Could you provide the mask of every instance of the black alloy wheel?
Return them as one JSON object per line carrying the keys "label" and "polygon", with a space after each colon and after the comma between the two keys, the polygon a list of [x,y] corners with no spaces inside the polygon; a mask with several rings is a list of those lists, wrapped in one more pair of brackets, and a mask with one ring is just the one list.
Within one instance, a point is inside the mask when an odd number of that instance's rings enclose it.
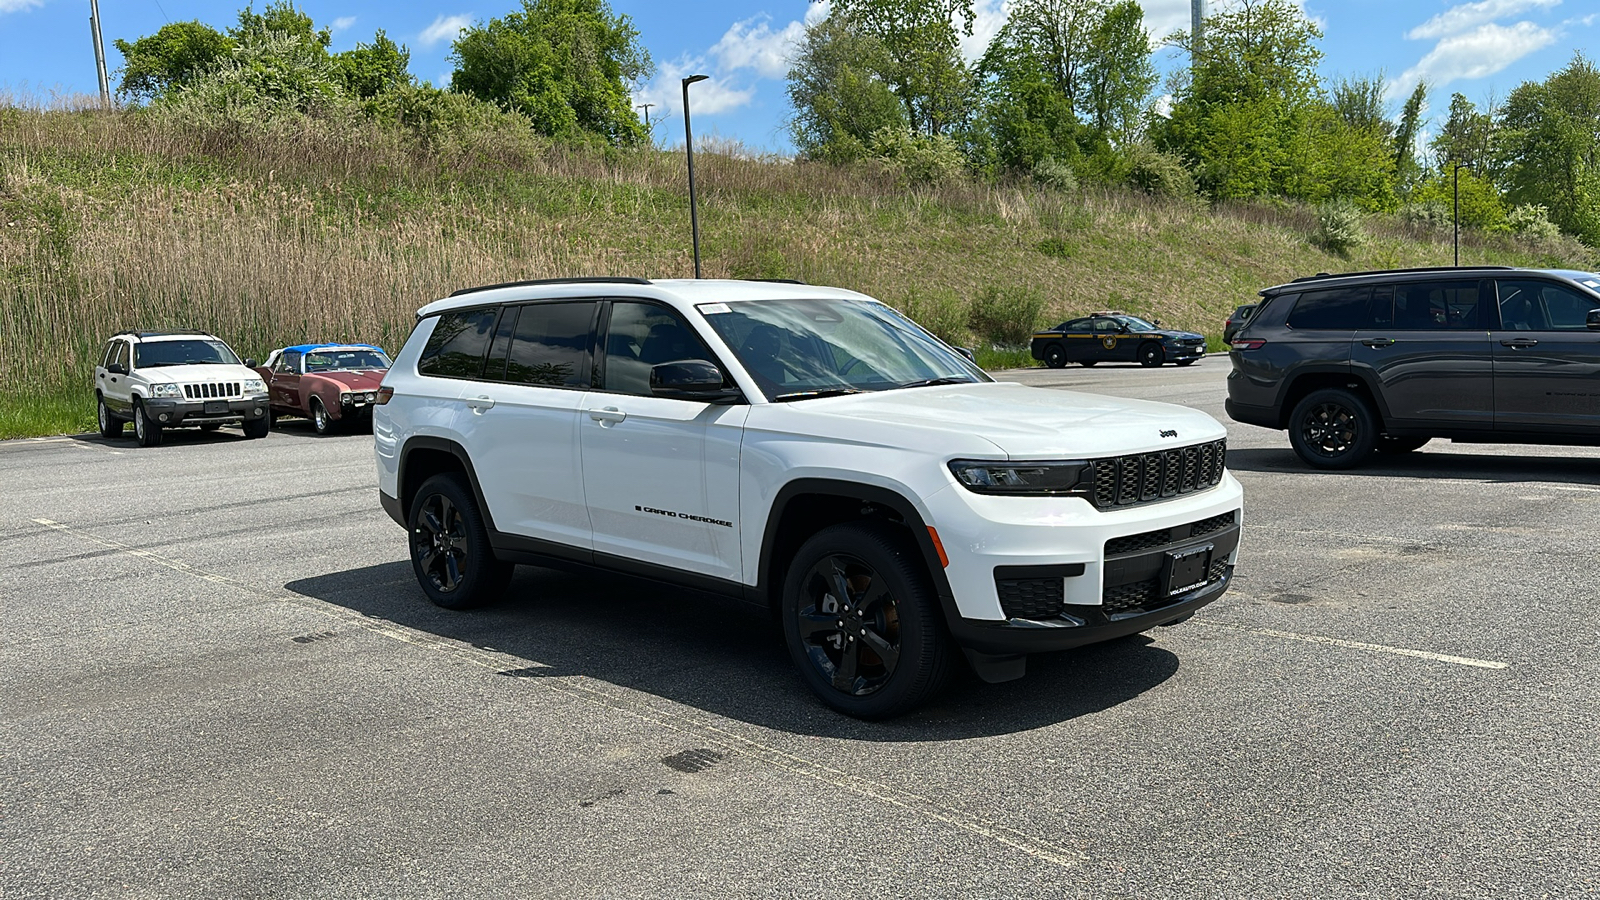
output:
{"label": "black alloy wheel", "polygon": [[97,417],[99,433],[102,437],[107,439],[120,437],[124,430],[124,423],[112,415],[106,406],[103,397],[97,394]]}
{"label": "black alloy wheel", "polygon": [[1066,364],[1067,360],[1064,348],[1060,343],[1052,343],[1046,347],[1044,357],[1047,367],[1055,369],[1063,368]]}
{"label": "black alloy wheel", "polygon": [[134,429],[137,442],[141,447],[155,447],[161,445],[163,438],[163,429],[159,424],[149,421],[141,401],[134,400]]}
{"label": "black alloy wheel", "polygon": [[1138,359],[1141,365],[1147,367],[1158,367],[1162,365],[1165,357],[1164,351],[1160,345],[1152,342],[1148,342],[1140,346]]}
{"label": "black alloy wheel", "polygon": [[320,398],[312,397],[310,406],[311,416],[315,431],[320,435],[329,433],[333,428],[333,424]]}
{"label": "black alloy wheel", "polygon": [[783,624],[791,657],[808,685],[823,702],[839,711],[865,720],[896,716],[920,704],[940,687],[948,676],[951,654],[937,600],[918,552],[903,529],[876,523],[850,523],[827,527],[808,540],[794,556],[783,587]]}
{"label": "black alloy wheel", "polygon": [[484,522],[470,491],[460,475],[442,474],[428,479],[419,490],[412,504],[409,517],[410,551],[415,575],[424,592],[435,605],[450,609],[466,609],[480,606],[500,597],[509,581],[514,566],[495,558]]}
{"label": "black alloy wheel", "polygon": [[1351,468],[1365,461],[1373,451],[1377,435],[1375,419],[1367,403],[1354,393],[1343,389],[1323,389],[1310,393],[1296,405],[1289,421],[1289,436],[1296,453],[1307,463],[1317,468],[1334,469]]}
{"label": "black alloy wheel", "polygon": [[1376,440],[1375,449],[1379,452],[1387,454],[1401,454],[1413,452],[1429,442],[1430,438],[1426,437],[1394,437],[1387,435],[1380,435]]}

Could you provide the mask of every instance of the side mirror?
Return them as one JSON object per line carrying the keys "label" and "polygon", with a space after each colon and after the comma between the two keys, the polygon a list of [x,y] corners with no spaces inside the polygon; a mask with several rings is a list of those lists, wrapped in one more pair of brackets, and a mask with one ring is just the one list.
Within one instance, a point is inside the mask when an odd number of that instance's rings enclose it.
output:
{"label": "side mirror", "polygon": [[1600,309],[1592,309],[1587,313],[1586,320],[1587,328],[1591,330],[1600,330]]}
{"label": "side mirror", "polygon": [[975,354],[972,348],[964,347],[954,347],[955,350],[971,362],[976,363],[976,359]]}
{"label": "side mirror", "polygon": [[650,371],[650,388],[653,396],[671,399],[681,399],[712,403],[727,403],[738,399],[740,395],[737,388],[725,386],[723,372],[714,364],[706,360],[691,359],[667,362],[653,366]]}
{"label": "side mirror", "polygon": [[257,362],[253,359],[247,357],[244,361],[244,366],[248,368],[257,368]]}
{"label": "side mirror", "polygon": [[121,363],[112,363],[106,367],[108,372],[115,375],[128,375],[128,370]]}

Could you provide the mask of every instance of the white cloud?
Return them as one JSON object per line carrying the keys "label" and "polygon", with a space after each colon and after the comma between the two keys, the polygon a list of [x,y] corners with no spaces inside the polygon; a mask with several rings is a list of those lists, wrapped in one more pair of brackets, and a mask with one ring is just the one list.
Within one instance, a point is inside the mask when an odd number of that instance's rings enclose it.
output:
{"label": "white cloud", "polygon": [[803,39],[806,26],[800,21],[791,22],[778,32],[770,28],[770,17],[762,15],[733,24],[709,52],[717,59],[724,70],[753,69],[761,76],[767,78],[784,78],[788,72],[793,54]]}
{"label": "white cloud", "polygon": [[43,5],[44,0],[0,0],[0,14],[25,11]]}
{"label": "white cloud", "polygon": [[1501,71],[1523,57],[1551,45],[1559,39],[1556,32],[1525,21],[1508,27],[1491,23],[1481,25],[1469,32],[1444,38],[1414,66],[1408,69],[1391,84],[1391,91],[1408,93],[1420,79],[1433,87],[1441,87],[1455,80],[1483,78]]}
{"label": "white cloud", "polygon": [[[969,63],[974,62],[982,57],[995,36],[1004,25],[1008,17],[1008,11],[1004,0],[975,0],[973,5],[975,14],[973,34],[969,36],[962,35],[959,40],[961,56]],[[956,23],[959,28],[965,24],[958,19]]]}
{"label": "white cloud", "polygon": [[347,30],[355,24],[358,19],[354,16],[347,16],[334,19],[329,27],[332,32],[336,34]]}
{"label": "white cloud", "polygon": [[643,88],[633,94],[632,101],[635,106],[650,102],[652,123],[681,114],[682,100],[682,79],[692,74],[712,74],[710,79],[697,83],[690,88],[692,112],[697,116],[714,114],[739,108],[749,104],[754,98],[755,90],[754,86],[742,86],[737,78],[716,75],[707,68],[704,57],[684,57],[662,65],[656,78]]}
{"label": "white cloud", "polygon": [[808,5],[807,10],[803,19],[803,23],[807,28],[812,27],[824,20],[831,14],[831,0],[813,0]]}
{"label": "white cloud", "polygon": [[422,31],[418,39],[420,45],[425,48],[429,48],[443,41],[453,41],[460,31],[470,26],[474,20],[471,13],[449,16],[439,15],[430,26]]}
{"label": "white cloud", "polygon": [[1462,4],[1437,15],[1408,32],[1405,37],[1415,40],[1440,39],[1462,34],[1490,23],[1535,9],[1550,9],[1561,4],[1562,0],[1482,0],[1478,2]]}

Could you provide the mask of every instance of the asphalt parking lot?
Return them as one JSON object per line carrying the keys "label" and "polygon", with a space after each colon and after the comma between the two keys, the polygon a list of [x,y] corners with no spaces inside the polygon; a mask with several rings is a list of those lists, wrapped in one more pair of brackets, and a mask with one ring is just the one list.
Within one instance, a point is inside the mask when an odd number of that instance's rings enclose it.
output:
{"label": "asphalt parking lot", "polygon": [[[520,568],[504,604],[470,614],[433,609],[415,586],[398,527],[378,508],[369,435],[322,436],[293,422],[261,441],[180,431],[156,450],[90,436],[0,443],[0,598],[0,897],[1569,897],[1600,893],[1600,618],[1593,548],[1600,544],[1600,451],[1431,443],[1420,452],[1340,475],[1306,471],[1280,433],[1230,423],[1230,467],[1246,488],[1244,548],[1233,591],[1180,627],[1031,661],[1027,679],[995,686],[961,678],[938,704],[888,724],[843,719],[811,699],[766,617],[730,602],[637,581]],[[1223,417],[1225,357],[1187,368],[1073,367],[1002,375],[1035,384],[1178,402]]]}

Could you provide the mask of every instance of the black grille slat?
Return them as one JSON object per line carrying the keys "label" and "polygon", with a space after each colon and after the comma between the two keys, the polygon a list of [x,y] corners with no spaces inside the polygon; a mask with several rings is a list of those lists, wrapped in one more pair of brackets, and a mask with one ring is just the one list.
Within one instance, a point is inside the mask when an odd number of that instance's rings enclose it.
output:
{"label": "black grille slat", "polygon": [[1046,619],[1059,617],[1063,611],[1064,601],[1064,585],[1062,577],[1050,578],[996,579],[996,587],[1003,611],[1008,618],[1035,619]]}
{"label": "black grille slat", "polygon": [[1111,539],[1106,542],[1104,550],[1106,556],[1111,556],[1131,553],[1173,543],[1172,529],[1160,529],[1158,530],[1125,537]]}
{"label": "black grille slat", "polygon": [[1190,537],[1198,537],[1221,530],[1235,523],[1235,513],[1230,511],[1192,524],[1189,528]]}
{"label": "black grille slat", "polygon": [[1225,470],[1225,440],[1152,453],[1090,460],[1096,508],[1106,509],[1149,502],[1206,489],[1219,483]]}

